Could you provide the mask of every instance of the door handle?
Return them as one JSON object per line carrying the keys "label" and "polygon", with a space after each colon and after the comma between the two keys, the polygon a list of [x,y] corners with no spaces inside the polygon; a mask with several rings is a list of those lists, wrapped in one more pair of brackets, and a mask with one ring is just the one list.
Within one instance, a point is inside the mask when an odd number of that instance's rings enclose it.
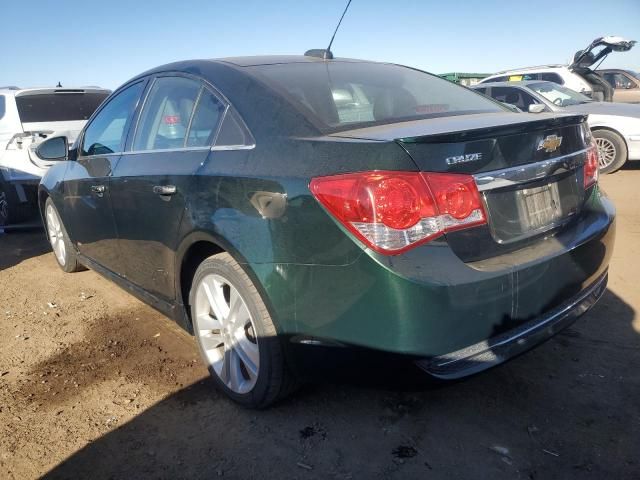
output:
{"label": "door handle", "polygon": [[153,187],[153,191],[155,194],[162,195],[171,195],[175,194],[177,190],[176,186],[172,185],[157,185]]}
{"label": "door handle", "polygon": [[107,188],[103,185],[93,185],[89,188],[91,192],[96,194],[101,197],[104,193],[106,189]]}

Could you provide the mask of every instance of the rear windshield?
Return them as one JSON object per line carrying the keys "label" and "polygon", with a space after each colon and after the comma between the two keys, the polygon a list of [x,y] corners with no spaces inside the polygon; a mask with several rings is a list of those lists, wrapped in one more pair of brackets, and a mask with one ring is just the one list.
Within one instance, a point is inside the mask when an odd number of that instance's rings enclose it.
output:
{"label": "rear windshield", "polygon": [[25,95],[16,97],[16,103],[20,118],[22,123],[41,122],[52,122],[65,121],[88,120],[96,109],[108,95],[105,93],[68,93],[56,93]]}
{"label": "rear windshield", "polygon": [[387,64],[348,62],[319,62],[315,63],[293,63],[247,67],[258,77],[287,97],[305,115],[326,128],[337,130],[352,127],[356,124],[363,126],[442,116],[505,111],[501,106],[481,95],[435,76],[409,68]]}

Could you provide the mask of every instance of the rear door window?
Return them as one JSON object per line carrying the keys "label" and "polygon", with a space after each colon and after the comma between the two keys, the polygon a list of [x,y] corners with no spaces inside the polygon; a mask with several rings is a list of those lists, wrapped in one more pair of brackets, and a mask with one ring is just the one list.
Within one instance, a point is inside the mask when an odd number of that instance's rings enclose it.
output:
{"label": "rear door window", "polygon": [[[187,138],[187,134],[197,100],[202,87],[201,82],[183,77],[160,77],[155,80],[151,88],[139,119],[132,150],[137,151],[163,150],[184,148]],[[206,133],[204,128],[192,141],[199,142]]]}
{"label": "rear door window", "polygon": [[21,122],[26,123],[71,121],[88,120],[97,108],[109,94],[105,93],[87,93],[80,91],[59,91],[52,93],[17,95],[15,99]]}
{"label": "rear door window", "polygon": [[122,151],[132,116],[144,87],[144,82],[139,82],[128,87],[117,94],[102,108],[87,127],[84,134],[82,149],[82,155],[104,155]]}

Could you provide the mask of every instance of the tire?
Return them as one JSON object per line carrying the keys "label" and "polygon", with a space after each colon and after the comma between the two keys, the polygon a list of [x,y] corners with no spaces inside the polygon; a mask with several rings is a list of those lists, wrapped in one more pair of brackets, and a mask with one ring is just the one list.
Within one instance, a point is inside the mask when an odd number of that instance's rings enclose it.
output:
{"label": "tire", "polygon": [[204,260],[195,273],[189,298],[194,334],[201,355],[218,389],[237,403],[250,408],[264,408],[285,397],[295,388],[296,382],[285,361],[283,348],[270,315],[262,299],[250,279],[237,262],[228,253],[220,253]]}
{"label": "tire", "polygon": [[3,227],[19,223],[25,220],[28,216],[31,209],[31,204],[20,202],[15,186],[5,181],[0,178],[0,227]]}
{"label": "tire", "polygon": [[85,268],[78,262],[75,248],[71,242],[60,216],[51,198],[47,198],[45,203],[44,218],[45,228],[55,257],[58,264],[62,270],[68,273],[84,270]]}
{"label": "tire", "polygon": [[615,172],[621,168],[626,162],[628,157],[628,153],[626,144],[623,138],[618,134],[609,130],[594,130],[593,135],[598,147],[600,173],[607,174]]}

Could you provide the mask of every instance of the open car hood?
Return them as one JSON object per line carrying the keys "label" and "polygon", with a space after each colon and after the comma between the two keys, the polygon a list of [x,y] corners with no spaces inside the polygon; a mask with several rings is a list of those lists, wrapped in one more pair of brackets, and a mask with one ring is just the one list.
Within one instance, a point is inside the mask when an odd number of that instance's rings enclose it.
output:
{"label": "open car hood", "polygon": [[[596,38],[586,49],[577,51],[574,56],[574,61],[569,67],[570,69],[577,68],[587,68],[599,61],[603,59],[613,51],[620,52],[629,51],[637,42],[633,40],[627,40],[618,36],[607,36]],[[600,48],[597,53],[593,51]]]}

